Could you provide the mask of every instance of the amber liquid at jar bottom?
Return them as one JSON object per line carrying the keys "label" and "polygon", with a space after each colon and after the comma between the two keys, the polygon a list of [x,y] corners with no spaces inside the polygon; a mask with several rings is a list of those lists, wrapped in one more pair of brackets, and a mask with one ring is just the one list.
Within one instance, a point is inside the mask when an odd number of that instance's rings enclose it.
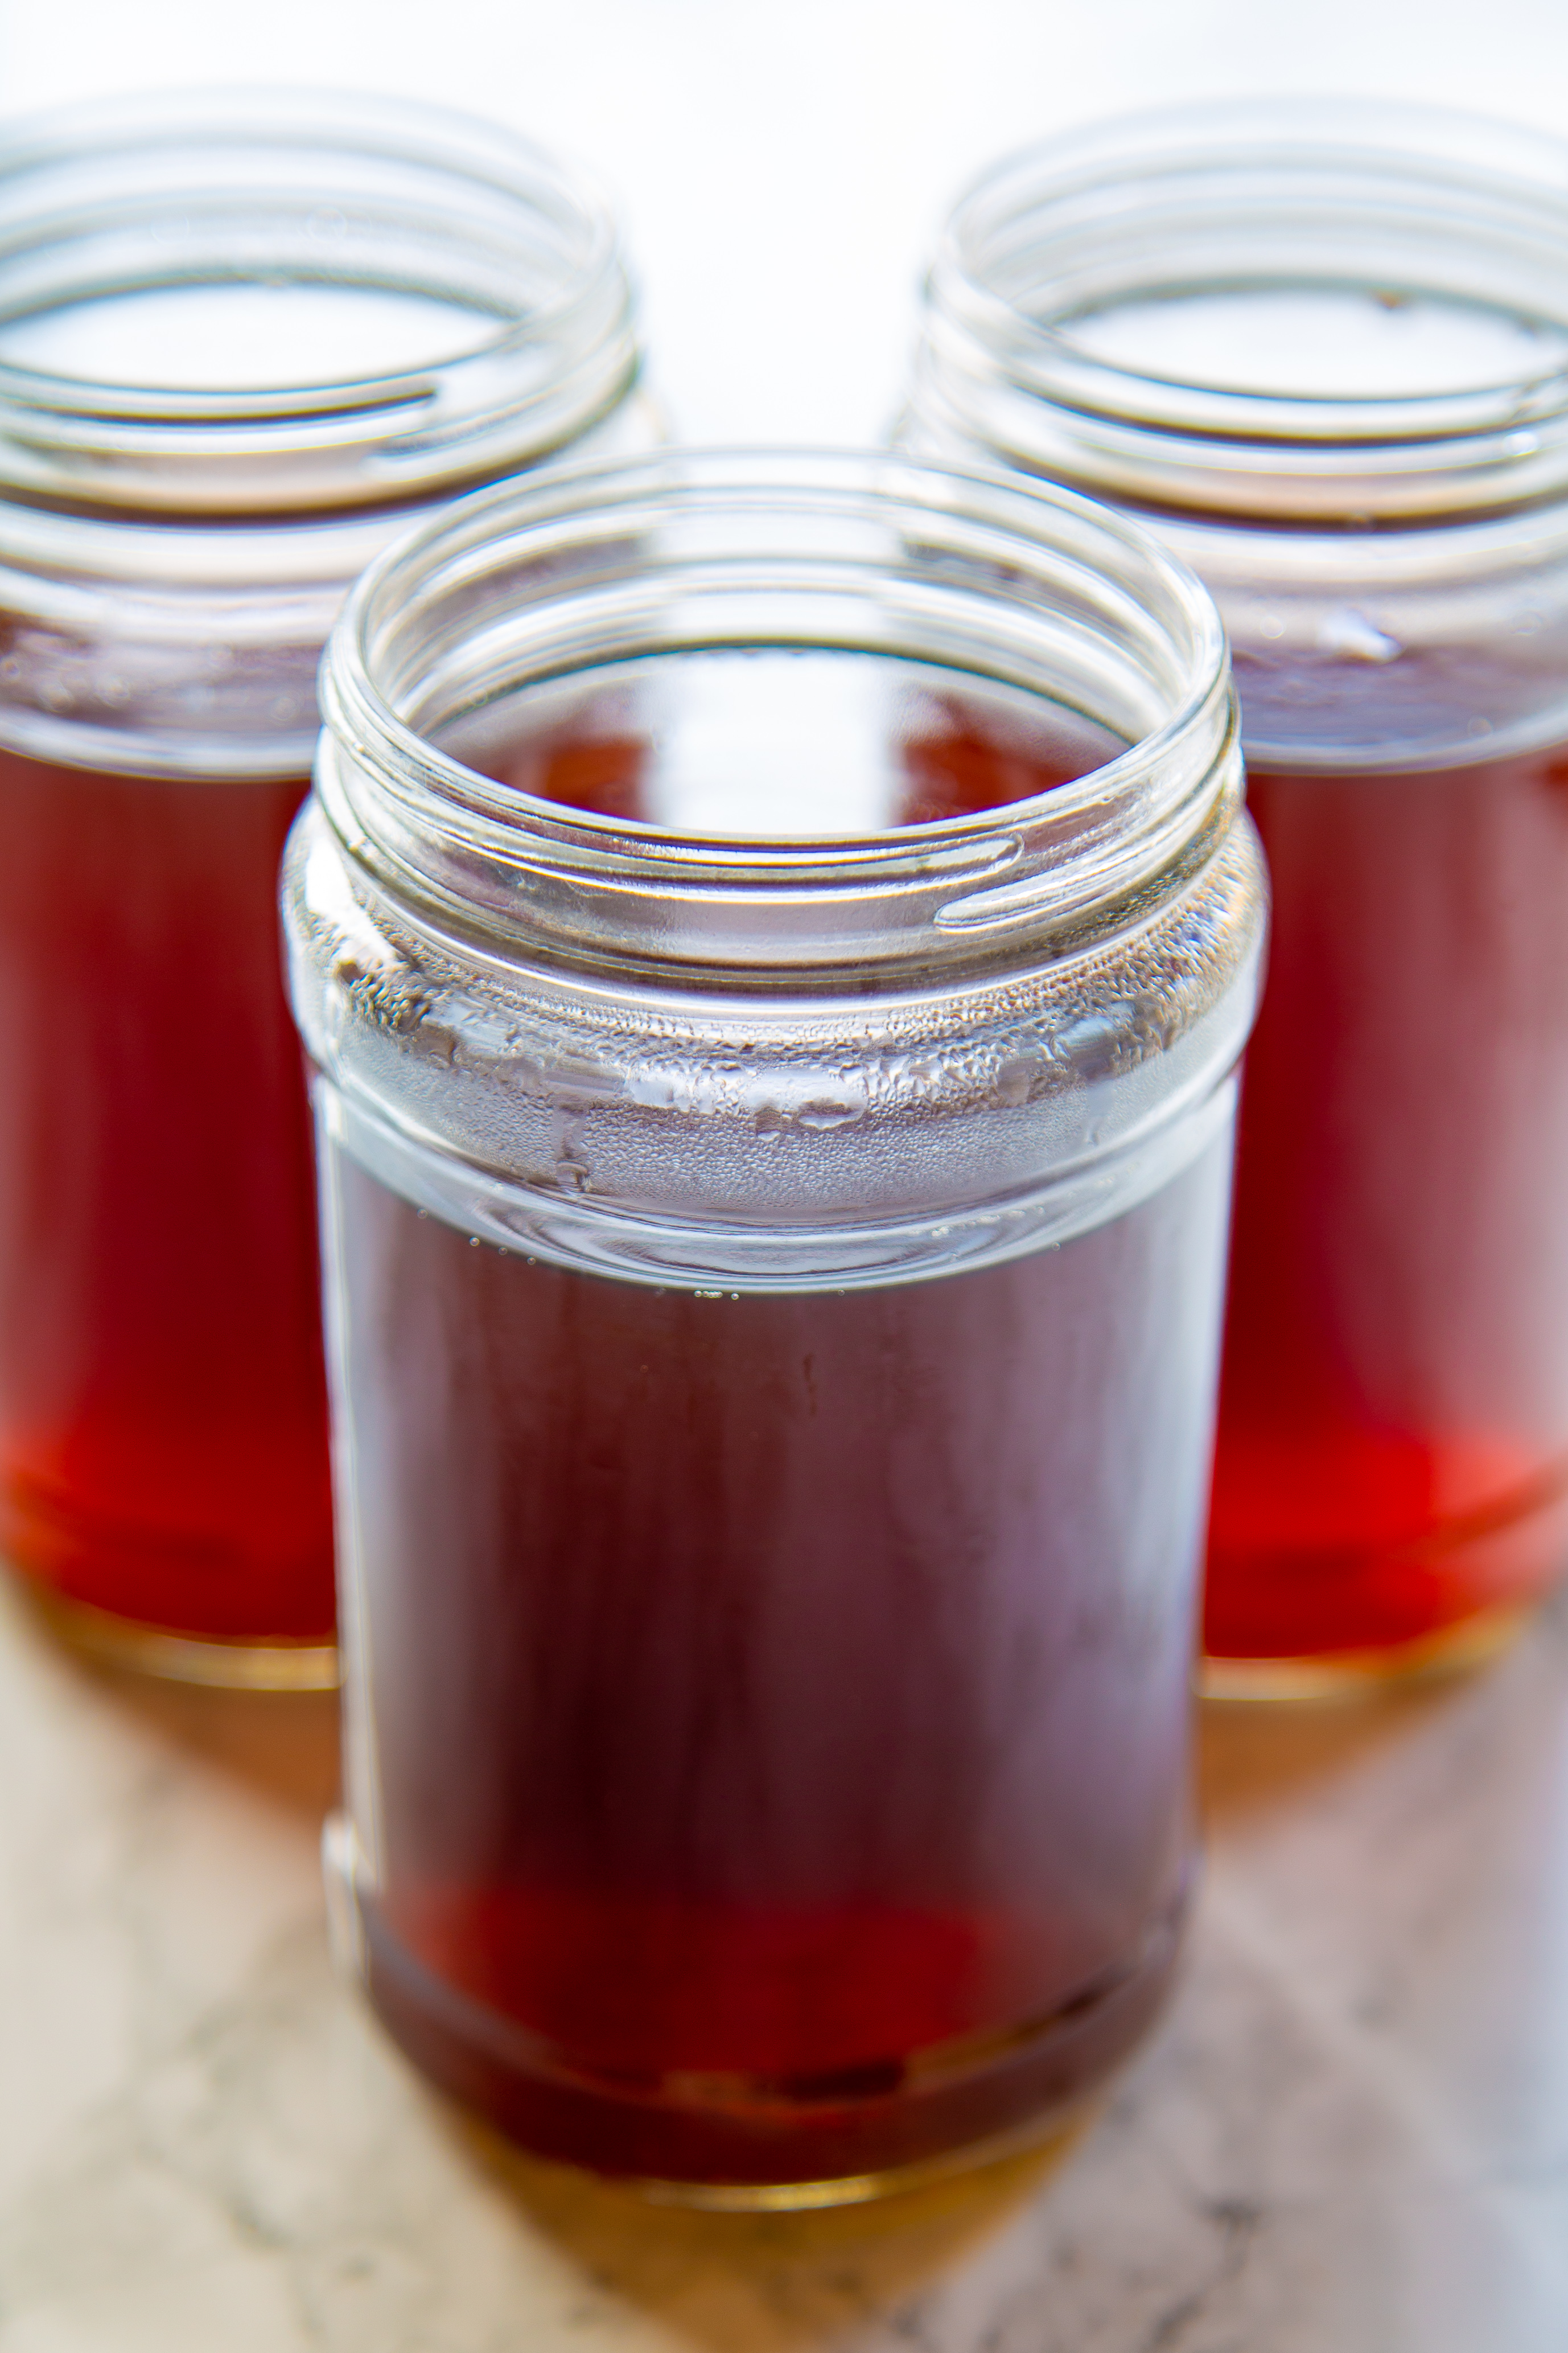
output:
{"label": "amber liquid at jar bottom", "polygon": [[1568,1549],[1568,760],[1561,751],[1406,775],[1293,774],[1253,766],[1248,795],[1275,879],[1274,932],[1265,1006],[1247,1055],[1207,1596],[1206,1644],[1215,1657],[1311,1655],[1415,1644],[1542,1590]]}
{"label": "amber liquid at jar bottom", "polygon": [[332,1626],[331,1521],[308,1116],[299,1051],[282,992],[275,909],[277,861],[303,781],[210,784],[105,776],[0,755],[0,1550],[58,1594],[132,1621],[203,1637],[323,1640]]}
{"label": "amber liquid at jar bottom", "polygon": [[1100,1229],[994,1269],[853,1293],[719,1294],[658,1289],[533,1262],[421,1212],[334,1149],[353,1543],[371,1799],[361,1827],[379,1862],[367,1913],[370,1984],[382,2015],[427,2072],[530,2146],[611,2172],[712,2181],[805,2180],[880,2171],[1004,2132],[1094,2083],[1140,2033],[1167,1979],[1187,1863],[1187,1699],[1230,1152],[1225,1138],[1148,1201]]}

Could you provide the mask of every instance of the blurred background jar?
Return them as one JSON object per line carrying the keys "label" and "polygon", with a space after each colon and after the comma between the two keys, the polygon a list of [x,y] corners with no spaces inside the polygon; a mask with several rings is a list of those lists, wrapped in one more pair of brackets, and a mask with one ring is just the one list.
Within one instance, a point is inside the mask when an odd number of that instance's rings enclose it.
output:
{"label": "blurred background jar", "polygon": [[515,135],[397,102],[217,91],[121,101],[11,127],[0,145],[0,1547],[75,1637],[161,1672],[220,1682],[312,1683],[335,1674],[330,1503],[313,1196],[303,1077],[281,987],[275,909],[278,858],[310,767],[319,651],[349,582],[405,521],[459,491],[574,449],[647,446],[628,282],[611,223],[595,196]]}
{"label": "blurred background jar", "polygon": [[1255,1003],[1264,920],[1260,860],[1245,815],[1222,630],[1200,586],[1139,532],[1079,501],[892,459],[737,453],[569,470],[483,494],[390,554],[357,589],[328,651],[316,796],[292,833],[284,887],[295,1008],[317,1069],[342,1530],[351,1815],[328,1842],[342,1925],[384,2022],[434,2078],[534,2149],[721,2203],[812,2203],[1033,2133],[1098,2084],[1141,2033],[1168,1982],[1188,1888],[1190,1660],[1215,1372],[1237,1068]]}
{"label": "blurred background jar", "polygon": [[1072,484],[1138,512],[1214,590],[1229,628],[1241,700],[1250,798],[1274,873],[1275,919],[1268,993],[1247,1063],[1209,1570],[1206,1640],[1215,1689],[1287,1694],[1482,1652],[1560,1571],[1568,1540],[1568,151],[1510,127],[1376,102],[1233,103],[1130,119],[1058,139],[1000,165],[958,206],[935,259],[905,437],[913,445]]}

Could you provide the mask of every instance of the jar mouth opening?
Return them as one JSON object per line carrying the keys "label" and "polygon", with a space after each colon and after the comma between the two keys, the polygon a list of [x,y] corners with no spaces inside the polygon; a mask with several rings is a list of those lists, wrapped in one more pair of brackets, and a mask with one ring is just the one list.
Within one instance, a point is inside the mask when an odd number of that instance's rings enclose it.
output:
{"label": "jar mouth opening", "polygon": [[412,103],[327,91],[216,89],[88,105],[11,127],[0,141],[0,491],[15,498],[94,510],[223,513],[385,504],[463,485],[571,439],[623,396],[637,371],[628,280],[610,214],[592,187],[529,142],[479,121]]}
{"label": "jar mouth opening", "polygon": [[[1129,116],[1046,142],[1003,161],[973,185],[952,214],[932,266],[916,405],[1025,466],[1151,506],[1250,509],[1288,520],[1355,520],[1507,505],[1553,495],[1568,475],[1568,284],[1560,261],[1568,224],[1568,147],[1512,127],[1440,110],[1311,99],[1232,102]],[[1131,437],[1142,436],[1152,462],[1139,463]]]}
{"label": "jar mouth opening", "polygon": [[[710,955],[732,932],[721,905],[772,910],[749,954],[816,961],[885,932],[895,900],[928,948],[967,933],[1049,926],[1136,889],[1179,858],[1228,790],[1231,707],[1224,631],[1205,589],[1140,530],[1074,496],[888,457],[818,452],[678,451],[627,466],[577,467],[479,494],[386,554],[351,596],[322,665],[324,735],[317,785],[341,835],[399,885],[531,936],[552,927],[552,893],[584,903],[597,892],[663,901],[657,955]],[[805,652],[911,667],[1083,716],[1129,748],[1046,790],[965,814],[864,829],[691,830],[549,799],[453,756],[442,736],[498,709],[539,733],[586,682],[645,666]]]}

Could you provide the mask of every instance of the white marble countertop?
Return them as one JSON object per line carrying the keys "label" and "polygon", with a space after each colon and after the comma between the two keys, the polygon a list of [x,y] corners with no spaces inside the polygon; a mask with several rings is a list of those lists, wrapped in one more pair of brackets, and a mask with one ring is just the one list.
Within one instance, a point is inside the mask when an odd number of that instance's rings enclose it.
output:
{"label": "white marble countertop", "polygon": [[0,2353],[1562,2353],[1568,2343],[1568,1610],[1560,1606],[1489,1673],[1388,1703],[1309,1711],[1211,1710],[1205,1728],[1210,1855],[1187,1976],[1167,2023],[1088,2128],[1053,2161],[1024,2161],[877,2207],[819,2215],[739,2218],[677,2212],[498,2153],[424,2091],[329,1966],[315,1854],[336,1771],[331,1704],[136,1686],[77,1663],[0,1593]]}

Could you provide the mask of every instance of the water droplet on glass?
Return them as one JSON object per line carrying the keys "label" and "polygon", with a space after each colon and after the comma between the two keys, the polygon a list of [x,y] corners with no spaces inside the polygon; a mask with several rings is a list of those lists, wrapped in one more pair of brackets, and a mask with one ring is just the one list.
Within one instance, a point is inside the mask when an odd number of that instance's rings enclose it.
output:
{"label": "water droplet on glass", "polygon": [[996,1101],[1011,1108],[1027,1103],[1042,1066],[1039,1057],[1030,1055],[1012,1058],[1000,1065],[994,1079],[992,1092]]}
{"label": "water droplet on glass", "polygon": [[555,1161],[555,1181],[564,1188],[580,1192],[586,1189],[590,1173],[588,1163],[566,1145],[558,1152]]}
{"label": "water droplet on glass", "polygon": [[1055,1041],[1058,1055],[1071,1063],[1081,1078],[1091,1081],[1112,1073],[1121,1060],[1124,1036],[1123,1008],[1111,1012],[1086,1015],[1061,1029]]}
{"label": "water droplet on glass", "polygon": [[1352,608],[1344,606],[1331,612],[1321,624],[1316,638],[1321,649],[1344,658],[1384,664],[1396,658],[1402,650],[1399,641],[1376,628],[1365,616]]}

